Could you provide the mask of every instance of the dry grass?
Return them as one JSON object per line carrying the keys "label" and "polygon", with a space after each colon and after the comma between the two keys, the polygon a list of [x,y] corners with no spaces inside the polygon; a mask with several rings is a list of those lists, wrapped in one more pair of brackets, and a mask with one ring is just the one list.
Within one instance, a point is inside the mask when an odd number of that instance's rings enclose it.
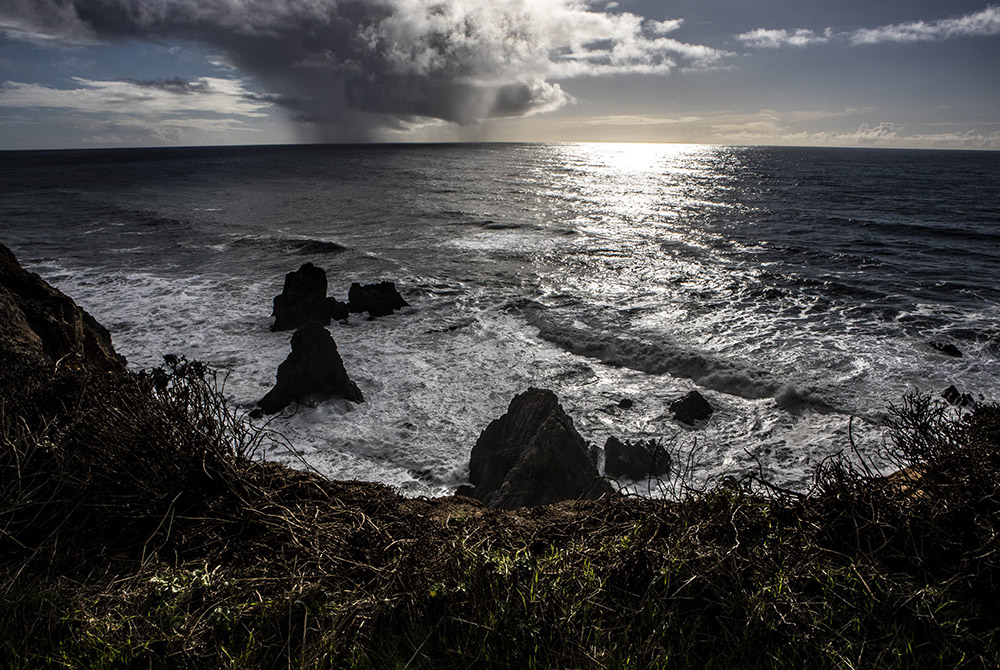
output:
{"label": "dry grass", "polygon": [[171,358],[164,369],[147,374],[91,377],[0,362],[0,667],[391,667],[794,668],[893,667],[1000,667],[997,590],[1000,471],[1000,409],[988,405],[962,415],[923,396],[906,397],[887,426],[887,448],[920,475],[903,486],[842,457],[825,463],[808,495],[782,491],[757,480],[730,481],[675,502],[623,496],[500,513],[463,499],[407,500],[376,484],[333,482],[252,458],[262,440],[273,439],[266,426],[254,428],[226,405],[213,373],[198,364]]}

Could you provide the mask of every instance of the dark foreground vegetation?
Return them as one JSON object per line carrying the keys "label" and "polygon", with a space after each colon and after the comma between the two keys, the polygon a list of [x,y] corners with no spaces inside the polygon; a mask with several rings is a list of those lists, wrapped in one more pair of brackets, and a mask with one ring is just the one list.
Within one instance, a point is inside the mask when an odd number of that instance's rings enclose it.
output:
{"label": "dark foreground vegetation", "polygon": [[251,429],[229,409],[204,366],[175,359],[153,373],[84,372],[8,356],[0,361],[0,667],[62,667],[599,668],[1000,668],[1000,408],[982,405],[963,414],[921,395],[905,398],[887,423],[887,446],[909,470],[888,479],[840,458],[825,463],[808,495],[777,490],[757,480],[727,481],[675,503],[624,496],[510,511],[490,510],[469,499],[405,500],[380,485],[334,482],[251,458],[267,433]]}

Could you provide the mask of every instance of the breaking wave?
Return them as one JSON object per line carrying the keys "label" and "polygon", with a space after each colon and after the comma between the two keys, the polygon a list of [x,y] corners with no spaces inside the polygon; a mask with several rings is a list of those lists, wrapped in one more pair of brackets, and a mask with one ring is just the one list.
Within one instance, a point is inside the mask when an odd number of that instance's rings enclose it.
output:
{"label": "breaking wave", "polygon": [[655,375],[669,374],[673,376],[687,378],[706,388],[748,399],[758,399],[772,397],[786,385],[774,379],[770,371],[736,361],[710,355],[663,340],[655,341],[620,335],[590,331],[574,326],[548,321],[535,310],[529,313],[529,321],[539,329],[539,336],[573,354],[597,359],[609,365],[628,368]]}

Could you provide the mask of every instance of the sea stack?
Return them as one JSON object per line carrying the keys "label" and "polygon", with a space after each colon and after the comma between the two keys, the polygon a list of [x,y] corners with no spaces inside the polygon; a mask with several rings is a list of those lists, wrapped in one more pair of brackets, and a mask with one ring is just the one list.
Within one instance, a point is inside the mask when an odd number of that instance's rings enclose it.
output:
{"label": "sea stack", "polygon": [[513,398],[506,414],[490,423],[480,436],[472,450],[470,465],[470,481],[474,487],[463,487],[458,493],[473,497],[495,508],[507,509],[548,504],[571,499],[594,499],[614,492],[609,483],[602,479],[589,455],[586,443],[575,429],[572,420],[561,407],[555,394],[548,390],[531,388]]}
{"label": "sea stack", "polygon": [[359,313],[366,312],[372,317],[380,317],[390,315],[395,311],[409,305],[398,292],[394,282],[384,281],[376,284],[362,285],[358,283],[352,283],[349,289],[348,300],[348,308],[351,313]]}
{"label": "sea stack", "polygon": [[271,327],[272,331],[294,330],[314,320],[322,325],[330,324],[332,318],[347,319],[346,305],[326,296],[327,290],[327,279],[325,270],[306,262],[296,271],[288,273],[285,278],[282,293],[274,298],[272,315],[276,319]]}
{"label": "sea stack", "polygon": [[321,323],[312,320],[297,330],[291,339],[291,352],[285,361],[278,367],[276,385],[257,403],[264,414],[278,413],[294,401],[305,404],[340,398],[359,403],[363,401],[363,395],[354,382],[349,378],[333,338]]}

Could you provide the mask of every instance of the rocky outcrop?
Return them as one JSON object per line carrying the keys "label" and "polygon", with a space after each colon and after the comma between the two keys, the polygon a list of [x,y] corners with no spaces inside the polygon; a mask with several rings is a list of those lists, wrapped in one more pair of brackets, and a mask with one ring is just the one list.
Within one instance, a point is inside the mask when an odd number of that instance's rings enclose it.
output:
{"label": "rocky outcrop", "polygon": [[592,499],[612,493],[612,487],[601,478],[588,453],[587,445],[574,428],[572,420],[564,411],[553,391],[531,388],[513,398],[506,414],[492,422],[482,433],[473,448],[470,463],[470,481],[474,487],[462,487],[458,493],[481,500],[491,507],[507,509],[548,504],[570,499]]}
{"label": "rocky outcrop", "polygon": [[692,426],[701,421],[708,419],[714,411],[712,407],[704,397],[696,391],[691,391],[682,397],[672,402],[669,406],[670,411],[674,414],[674,418],[681,423]]}
{"label": "rocky outcrop", "polygon": [[401,308],[408,306],[407,302],[402,298],[393,282],[384,281],[376,284],[362,285],[358,283],[352,283],[349,289],[348,300],[348,308],[351,313],[361,313],[366,312],[372,317],[386,316]]}
{"label": "rocky outcrop", "polygon": [[323,325],[329,324],[332,318],[342,319],[347,317],[345,305],[334,299],[327,299],[327,278],[324,270],[309,263],[305,263],[296,271],[288,273],[285,278],[282,293],[274,298],[272,315],[276,319],[271,327],[272,331],[295,330],[310,321],[316,321]]}
{"label": "rocky outcrop", "polygon": [[52,364],[93,371],[121,371],[125,369],[125,359],[114,351],[109,332],[70,298],[47,283],[39,275],[25,271],[8,248],[0,243],[0,353],[14,357],[30,358]]}
{"label": "rocky outcrop", "polygon": [[278,366],[276,384],[257,405],[264,414],[277,413],[293,402],[309,403],[341,398],[356,402],[363,402],[363,395],[354,382],[349,378],[334,340],[320,322],[312,321],[299,328],[294,334],[291,341],[291,352],[285,361]]}
{"label": "rocky outcrop", "polygon": [[671,465],[671,457],[661,443],[654,440],[646,442],[638,442],[622,441],[610,435],[604,447],[605,459],[605,474],[612,476],[620,476],[635,480],[657,477],[669,473]]}

